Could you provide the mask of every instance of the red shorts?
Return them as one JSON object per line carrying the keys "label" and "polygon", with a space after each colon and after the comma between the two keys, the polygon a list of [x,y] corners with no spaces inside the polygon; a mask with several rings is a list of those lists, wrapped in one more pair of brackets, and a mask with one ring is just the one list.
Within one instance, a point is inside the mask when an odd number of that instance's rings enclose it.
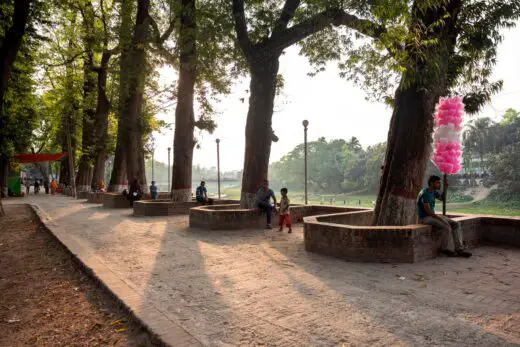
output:
{"label": "red shorts", "polygon": [[279,215],[279,224],[280,228],[282,225],[283,227],[284,221],[287,227],[291,227],[291,218],[289,214],[285,215]]}

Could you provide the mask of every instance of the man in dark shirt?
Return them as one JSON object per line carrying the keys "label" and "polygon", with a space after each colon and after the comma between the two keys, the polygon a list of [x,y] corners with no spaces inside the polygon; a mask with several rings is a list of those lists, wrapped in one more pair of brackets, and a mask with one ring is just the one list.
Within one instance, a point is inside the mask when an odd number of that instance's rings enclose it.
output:
{"label": "man in dark shirt", "polygon": [[[440,189],[441,181],[440,177],[436,176],[431,176],[428,181],[428,186],[420,191],[417,200],[417,210],[420,223],[434,226],[440,229],[442,233],[441,253],[451,256],[470,257],[472,254],[464,250],[461,232],[458,222],[455,221],[445,216],[435,214],[435,205],[436,199],[441,200],[446,199],[437,191]],[[455,253],[447,249],[448,243],[448,236],[451,232],[453,238],[455,249]]]}
{"label": "man in dark shirt", "polygon": [[271,205],[270,200],[272,198],[274,203],[274,207],[276,207],[277,201],[274,193],[269,187],[269,180],[264,180],[262,185],[257,192],[256,196],[257,200],[257,205],[259,209],[265,211],[267,215],[267,229],[272,229],[271,224],[273,205]]}
{"label": "man in dark shirt", "polygon": [[205,181],[201,181],[200,186],[196,188],[196,201],[204,205],[209,204],[210,206],[213,202],[213,200],[207,197],[207,189],[205,186]]}

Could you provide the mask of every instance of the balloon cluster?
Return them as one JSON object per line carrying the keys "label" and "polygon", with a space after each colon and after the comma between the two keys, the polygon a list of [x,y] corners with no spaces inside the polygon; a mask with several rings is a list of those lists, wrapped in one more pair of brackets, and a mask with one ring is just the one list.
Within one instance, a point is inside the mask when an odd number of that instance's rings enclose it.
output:
{"label": "balloon cluster", "polygon": [[464,105],[460,97],[455,97],[451,98],[441,98],[439,102],[436,106],[435,121],[436,127],[434,137],[434,151],[432,160],[442,173],[449,174],[455,174],[459,172],[461,168],[462,145],[461,144],[461,127],[463,119]]}

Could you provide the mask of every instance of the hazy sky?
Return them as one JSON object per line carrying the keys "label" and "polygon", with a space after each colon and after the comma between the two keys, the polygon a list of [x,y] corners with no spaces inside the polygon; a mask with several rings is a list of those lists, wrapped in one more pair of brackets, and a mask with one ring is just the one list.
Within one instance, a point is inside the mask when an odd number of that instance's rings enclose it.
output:
{"label": "hazy sky", "polygon": [[[315,77],[308,77],[307,73],[311,70],[306,58],[299,56],[297,46],[287,50],[280,62],[280,73],[285,77],[285,85],[273,116],[273,128],[280,139],[277,143],[272,143],[271,162],[275,161],[299,144],[303,142],[303,131],[302,120],[309,119],[309,142],[320,137],[347,139],[355,135],[365,147],[386,140],[391,112],[385,105],[366,101],[364,92],[347,80],[340,78],[334,64],[326,71]],[[197,134],[201,148],[194,151],[194,163],[207,167],[216,166],[216,148],[215,139],[220,138],[221,171],[242,169],[245,138],[245,126],[248,107],[248,100],[245,90],[249,89],[249,79],[244,79],[234,86],[231,94],[223,98],[217,108],[220,113],[216,119],[218,127],[212,135],[205,133]],[[504,80],[504,88],[483,111],[480,116],[499,117],[504,110],[510,107],[520,109],[520,71],[518,67],[520,34],[520,26],[510,31],[505,32],[505,38],[498,51],[498,63],[494,72],[495,77]],[[155,159],[167,163],[167,148],[173,144],[173,129],[156,135],[157,146]],[[161,71],[161,81],[168,83],[175,79],[176,74],[172,69],[166,68]],[[174,120],[174,106],[167,113],[158,116],[171,124]],[[243,97],[247,97],[243,104],[239,99]],[[173,150],[171,160],[173,166]]]}

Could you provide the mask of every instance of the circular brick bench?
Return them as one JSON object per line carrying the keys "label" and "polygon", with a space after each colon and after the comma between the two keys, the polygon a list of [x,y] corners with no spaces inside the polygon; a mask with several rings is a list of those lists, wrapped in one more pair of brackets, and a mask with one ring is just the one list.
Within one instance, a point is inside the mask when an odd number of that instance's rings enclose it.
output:
{"label": "circular brick bench", "polygon": [[102,192],[88,192],[87,195],[87,203],[102,204],[103,204],[103,197],[104,193]]}
{"label": "circular brick bench", "polygon": [[196,207],[189,210],[189,227],[201,228],[209,230],[228,230],[265,228],[266,222],[266,215],[261,213],[256,209],[244,209],[240,208],[240,204],[232,204],[228,205],[213,205]]}
{"label": "circular brick bench", "polygon": [[[438,255],[441,244],[440,232],[436,228],[426,225],[390,226],[371,226],[373,211],[363,211],[304,217],[304,236],[305,250],[343,259],[348,261],[369,262],[404,262],[411,263],[434,258]],[[520,218],[507,218],[487,217],[472,215],[449,216],[459,222],[464,241],[468,247],[473,247],[483,242],[504,243],[500,241],[506,240],[508,244],[520,246]],[[449,239],[449,246],[453,248],[450,234]]]}
{"label": "circular brick bench", "polygon": [[[200,228],[211,230],[262,229],[266,227],[266,215],[257,209],[242,209],[238,203],[228,205],[223,205],[203,206],[190,209],[190,226]],[[289,208],[291,219],[293,223],[301,222],[305,216],[316,214],[321,214],[351,211],[365,211],[365,209],[318,205],[294,205]],[[273,214],[273,225],[275,225],[277,216]]]}
{"label": "circular brick bench", "polygon": [[[133,210],[134,212],[134,216],[163,216],[182,215],[189,214],[191,208],[201,206],[198,202],[194,200],[187,202],[173,202],[168,199],[163,200],[143,200],[134,202]],[[214,200],[215,204],[219,205],[230,204],[236,204],[239,202],[235,200]]]}
{"label": "circular brick bench", "polygon": [[79,191],[81,192],[77,192],[76,197],[78,199],[87,199],[88,197],[88,193],[90,192],[86,191]]}

